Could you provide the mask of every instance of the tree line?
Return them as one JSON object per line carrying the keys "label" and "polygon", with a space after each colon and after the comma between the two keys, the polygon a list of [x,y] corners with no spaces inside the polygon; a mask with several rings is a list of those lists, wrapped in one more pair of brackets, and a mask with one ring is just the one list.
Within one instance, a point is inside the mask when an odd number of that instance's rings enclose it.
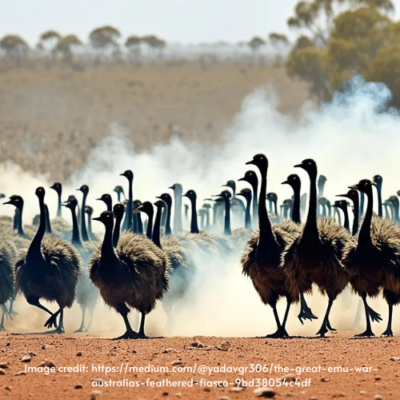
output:
{"label": "tree line", "polygon": [[329,101],[336,91],[343,91],[347,83],[353,76],[360,75],[365,81],[384,82],[392,92],[392,99],[388,105],[393,107],[400,108],[400,22],[394,20],[394,3],[390,0],[310,0],[298,2],[294,10],[294,14],[287,21],[289,27],[298,33],[298,37],[290,46],[290,50],[286,63],[288,73],[294,78],[302,80],[308,83],[311,95],[320,102]]}

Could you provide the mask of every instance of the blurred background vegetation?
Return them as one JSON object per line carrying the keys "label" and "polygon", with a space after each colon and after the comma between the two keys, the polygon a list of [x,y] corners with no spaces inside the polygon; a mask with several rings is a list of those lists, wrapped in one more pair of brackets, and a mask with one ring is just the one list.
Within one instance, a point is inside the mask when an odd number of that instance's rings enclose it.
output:
{"label": "blurred background vegetation", "polygon": [[11,161],[28,170],[49,175],[56,180],[66,179],[85,163],[91,149],[97,146],[112,130],[125,133],[139,150],[167,142],[175,135],[186,141],[217,141],[238,111],[244,97],[261,85],[270,84],[279,96],[278,110],[296,117],[304,104],[311,101],[316,105],[330,100],[335,91],[343,90],[345,81],[359,74],[367,81],[384,82],[394,94],[390,106],[400,108],[400,22],[394,21],[394,6],[391,0],[308,0],[298,2],[287,22],[292,34],[265,33],[238,43],[217,42],[192,45],[170,43],[155,35],[123,37],[117,27],[103,26],[93,29],[86,39],[72,33],[64,34],[53,29],[45,31],[38,37],[36,45],[31,47],[19,34],[9,34],[0,39],[0,152],[3,161]]}

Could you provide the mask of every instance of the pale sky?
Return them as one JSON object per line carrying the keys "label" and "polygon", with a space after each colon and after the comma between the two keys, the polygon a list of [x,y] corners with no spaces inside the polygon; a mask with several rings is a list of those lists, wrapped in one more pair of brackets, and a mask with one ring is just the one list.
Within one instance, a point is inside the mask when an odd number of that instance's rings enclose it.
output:
{"label": "pale sky", "polygon": [[[8,33],[17,33],[24,37],[30,44],[35,44],[40,33],[48,29],[56,29],[62,34],[76,33],[85,42],[91,29],[108,23],[119,28],[124,36],[131,34],[156,34],[171,42],[197,43],[202,42],[214,42],[220,40],[232,42],[247,40],[255,35],[266,36],[272,31],[288,33],[286,22],[298,0],[10,0],[0,0],[0,37]],[[395,0],[397,8],[397,19],[400,11],[400,0]]]}

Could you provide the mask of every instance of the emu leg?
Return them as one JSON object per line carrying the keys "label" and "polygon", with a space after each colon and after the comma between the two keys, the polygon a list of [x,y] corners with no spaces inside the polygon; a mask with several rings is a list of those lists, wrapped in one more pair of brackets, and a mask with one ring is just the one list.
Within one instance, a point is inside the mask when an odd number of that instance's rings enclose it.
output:
{"label": "emu leg", "polygon": [[389,311],[389,315],[387,329],[383,332],[381,336],[392,337],[393,337],[392,324],[393,306],[394,305],[390,302],[388,302]]}
{"label": "emu leg", "polygon": [[119,337],[113,339],[113,340],[130,339],[136,339],[138,338],[138,334],[132,329],[128,319],[128,314],[129,310],[127,306],[124,304],[118,304],[116,307],[117,312],[123,317],[126,328],[126,330],[125,334]]}
{"label": "emu leg", "polygon": [[51,327],[57,328],[57,318],[61,311],[61,306],[56,312],[52,314],[50,318],[45,322],[44,326],[48,328],[53,328]]}
{"label": "emu leg", "polygon": [[327,327],[329,330],[330,331],[337,331],[337,329],[333,328],[330,323],[329,318],[327,322]]}
{"label": "emu leg", "polygon": [[11,319],[16,316],[19,314],[13,309],[13,305],[15,300],[15,296],[13,296],[10,301],[8,313]]}
{"label": "emu leg", "polygon": [[[53,316],[53,313],[48,309],[41,304],[40,305],[39,299],[27,299],[27,301],[28,303],[41,309],[48,313],[52,316]],[[55,323],[55,328],[57,325],[55,321]],[[46,327],[46,324],[45,325]]]}
{"label": "emu leg", "polygon": [[273,334],[272,335],[268,335],[267,337],[274,338],[285,338],[289,337],[289,335],[286,330],[286,325],[290,309],[292,302],[288,297],[287,300],[287,305],[282,325],[278,326],[278,327],[277,331]]}
{"label": "emu leg", "polygon": [[325,337],[325,334],[329,332],[328,331],[329,315],[333,304],[333,299],[330,295],[329,297],[328,306],[320,329],[317,333],[316,335],[320,335],[321,337]]}
{"label": "emu leg", "polygon": [[91,330],[92,322],[93,322],[93,318],[94,308],[89,308],[89,311],[90,319],[89,323],[87,327],[87,331],[90,331]]}
{"label": "emu leg", "polygon": [[63,321],[64,313],[64,307],[60,307],[60,315],[58,328],[56,329],[58,332],[59,333],[65,333]]}
{"label": "emu leg", "polygon": [[382,318],[380,314],[376,312],[368,305],[367,304],[367,309],[370,317],[373,322],[381,322],[382,320]]}
{"label": "emu leg", "polygon": [[301,293],[300,296],[300,303],[301,307],[300,312],[298,316],[299,321],[303,324],[304,324],[303,319],[312,321],[314,319],[318,319],[318,317],[317,316],[313,314],[312,310],[309,308],[303,293]]}
{"label": "emu leg", "polygon": [[362,294],[361,296],[364,304],[366,319],[366,329],[363,333],[355,335],[357,337],[366,337],[375,336],[371,328],[371,324],[370,317],[369,307],[367,303],[366,294]]}
{"label": "emu leg", "polygon": [[277,326],[277,330],[275,333],[264,336],[267,338],[277,338],[281,337],[281,334],[282,326],[280,322],[278,313],[276,307],[276,305],[271,305],[271,306],[273,310],[274,316]]}
{"label": "emu leg", "polygon": [[2,310],[3,312],[0,324],[0,331],[5,331],[5,324],[4,326],[6,312],[5,312],[3,308],[4,306],[5,305],[1,305]]}
{"label": "emu leg", "polygon": [[141,312],[141,320],[140,327],[138,335],[139,338],[145,339],[148,337],[145,335],[145,331],[144,329],[145,325],[145,321],[146,315],[144,312]]}
{"label": "emu leg", "polygon": [[[63,325],[63,316],[64,306],[60,306],[59,310],[57,310],[46,322],[44,327],[51,328],[53,325],[56,329],[46,332],[48,334],[60,334],[65,333]],[[59,323],[57,327],[57,318],[59,314],[60,316]]]}
{"label": "emu leg", "polygon": [[82,312],[82,316],[80,328],[73,332],[76,333],[81,332],[85,332],[88,330],[85,327],[85,316],[86,306],[81,306]]}

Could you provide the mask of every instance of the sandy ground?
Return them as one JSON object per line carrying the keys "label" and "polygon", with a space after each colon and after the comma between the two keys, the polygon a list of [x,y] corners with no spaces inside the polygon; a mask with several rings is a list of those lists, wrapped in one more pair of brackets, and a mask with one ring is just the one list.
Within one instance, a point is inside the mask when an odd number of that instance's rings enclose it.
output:
{"label": "sandy ground", "polygon": [[[198,399],[250,399],[257,398],[256,388],[250,386],[254,380],[268,379],[270,384],[280,385],[276,379],[287,377],[288,386],[275,387],[270,395],[278,398],[291,397],[295,399],[379,399],[398,399],[399,357],[400,338],[353,339],[350,332],[342,336],[337,335],[324,339],[302,339],[280,340],[253,338],[179,337],[132,341],[115,341],[84,336],[22,335],[1,335],[0,340],[0,362],[9,364],[0,374],[0,399],[7,399],[119,399],[150,399],[175,398]],[[29,367],[37,367],[45,360],[52,362],[57,370],[48,374],[37,372],[19,373]],[[146,387],[147,379],[153,383],[194,381],[194,387]],[[204,365],[211,368],[236,367],[247,367],[247,372],[241,374],[239,370],[227,372],[198,373]],[[168,367],[170,372],[129,372],[129,368],[150,366],[154,367]],[[275,372],[277,366],[293,369],[300,367],[322,368],[320,372]],[[122,382],[126,385],[128,381],[141,383],[140,387],[105,387],[108,382]],[[173,367],[196,367],[197,372],[172,372]],[[228,382],[228,387],[205,387],[206,382]],[[347,367],[349,372],[328,372],[329,367]],[[59,369],[78,366],[82,372],[64,372]],[[249,372],[253,368],[270,369],[272,363],[274,372]],[[115,372],[95,371],[100,366],[115,368]],[[366,367],[367,372],[355,372],[356,367]],[[31,358],[28,363],[20,360],[29,353]],[[237,379],[242,380],[237,388]],[[103,387],[95,387],[102,383]]]}

